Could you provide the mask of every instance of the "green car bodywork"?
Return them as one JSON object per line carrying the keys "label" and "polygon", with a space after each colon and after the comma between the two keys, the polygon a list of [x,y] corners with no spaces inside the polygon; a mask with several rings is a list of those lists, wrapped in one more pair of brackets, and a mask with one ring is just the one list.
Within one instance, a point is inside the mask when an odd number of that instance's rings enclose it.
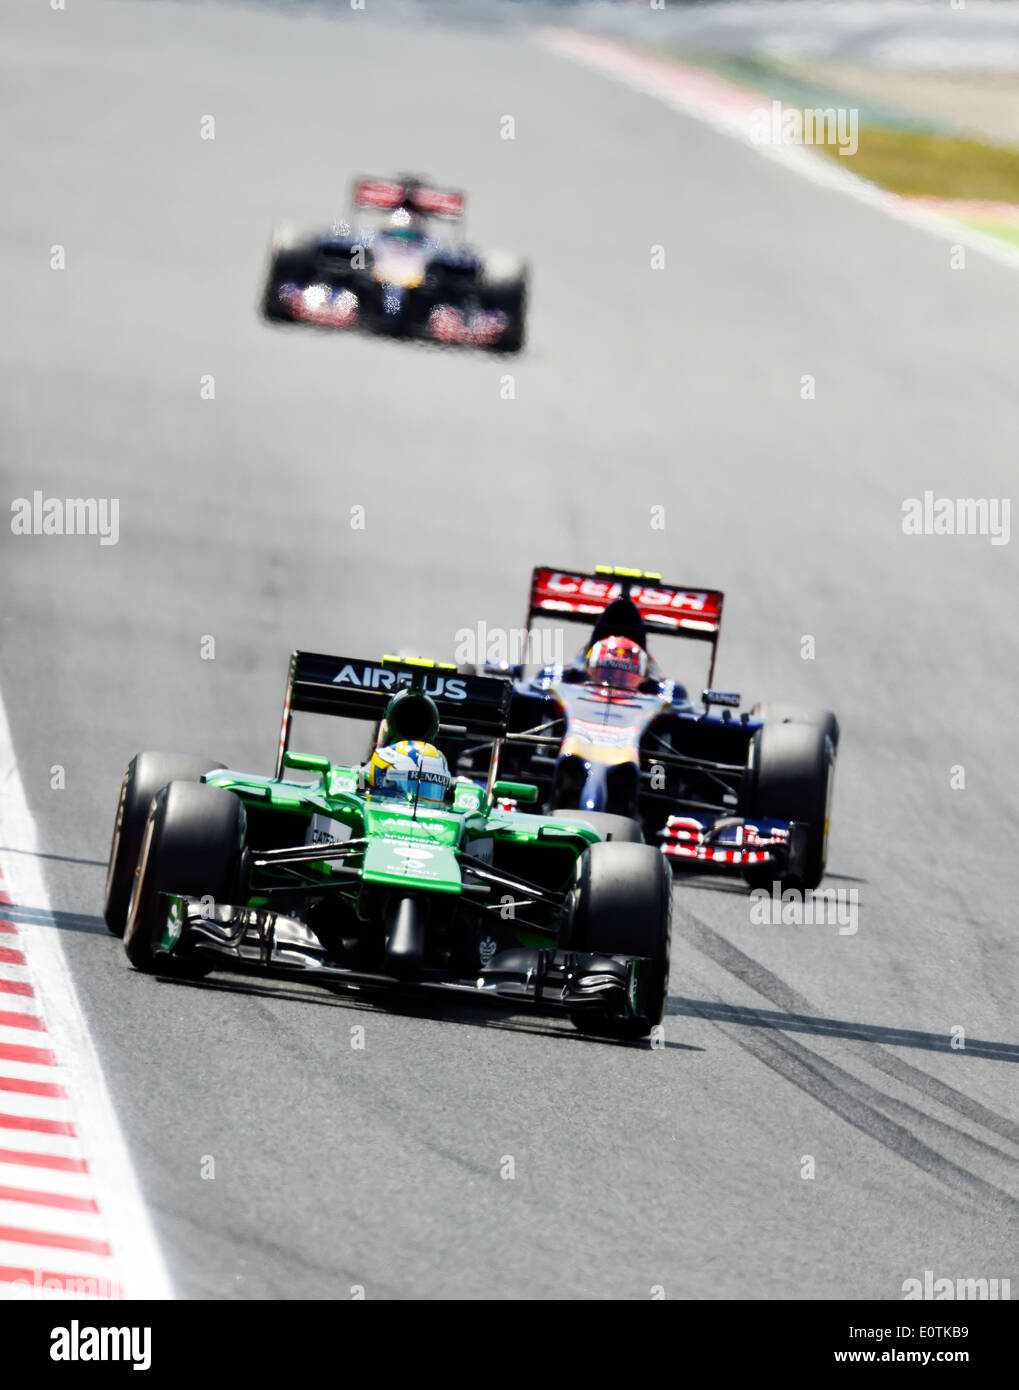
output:
{"label": "green car bodywork", "polygon": [[[377,910],[381,893],[446,895],[445,911],[451,914],[465,889],[461,859],[510,866],[526,853],[531,866],[539,853],[541,870],[538,882],[554,896],[549,905],[531,904],[541,921],[530,926],[520,920],[508,891],[498,916],[521,946],[546,947],[556,938],[561,910],[556,899],[570,890],[578,854],[601,838],[589,824],[548,818],[511,809],[508,802],[534,800],[534,788],[512,783],[495,783],[491,791],[465,778],[455,782],[452,805],[442,810],[389,799],[373,801],[358,767],[332,764],[327,758],[287,752],[284,767],[317,773],[316,781],[274,780],[219,769],[203,778],[207,784],[229,790],[240,798],[247,811],[251,857],[257,863],[259,849],[319,843],[328,847],[328,856],[301,863],[302,875],[333,887],[335,867],[359,869],[359,884],[345,895],[361,920],[369,920]],[[247,907],[269,908],[276,893],[284,892],[292,879],[292,869],[267,864],[252,871]]]}
{"label": "green car bodywork", "polygon": [[[660,852],[640,841],[631,822],[522,810],[538,800],[534,785],[498,780],[499,748],[507,733],[511,687],[508,680],[392,658],[365,661],[295,651],[292,655],[274,776],[251,775],[177,754],[139,753],[125,772],[111,849],[104,916],[137,970],[189,978],[222,969],[361,985],[435,987],[564,1008],[579,1028],[617,1036],[642,1037],[662,1019],[668,982],[671,876]],[[419,739],[453,751],[477,740],[491,749],[487,778],[454,777],[441,801],[372,787],[363,767],[289,749],[292,717],[298,710],[373,722],[372,747]]]}

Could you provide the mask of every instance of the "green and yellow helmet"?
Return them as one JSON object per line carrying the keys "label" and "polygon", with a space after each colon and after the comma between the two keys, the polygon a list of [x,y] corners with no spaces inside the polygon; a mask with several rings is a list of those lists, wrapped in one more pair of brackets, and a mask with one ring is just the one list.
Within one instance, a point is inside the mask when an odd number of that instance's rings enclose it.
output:
{"label": "green and yellow helmet", "polygon": [[396,743],[376,748],[366,769],[366,781],[372,798],[382,797],[400,800],[415,799],[420,802],[442,805],[450,799],[452,794],[452,778],[446,758],[433,744],[415,739],[402,739]]}

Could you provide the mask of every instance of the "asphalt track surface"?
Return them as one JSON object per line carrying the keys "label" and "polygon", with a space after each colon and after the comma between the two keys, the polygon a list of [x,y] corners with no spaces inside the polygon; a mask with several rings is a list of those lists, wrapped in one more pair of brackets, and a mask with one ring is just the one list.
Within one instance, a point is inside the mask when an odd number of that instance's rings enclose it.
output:
{"label": "asphalt track surface", "polygon": [[[420,1297],[742,1297],[899,1297],[907,1277],[1016,1277],[1016,743],[1016,548],[979,537],[904,537],[900,511],[907,496],[1009,497],[1019,423],[1014,371],[1019,277],[974,253],[953,272],[947,244],[819,187],[641,95],[550,54],[516,26],[417,22],[405,12],[327,16],[234,6],[100,3],[55,12],[24,0],[8,8],[0,68],[9,106],[2,264],[4,497],[119,497],[120,541],[2,535],[2,687],[67,954],[178,1295],[189,1298]],[[448,657],[459,627],[519,625],[532,563],[586,566],[608,559],[728,592],[719,686],[836,707],[843,725],[828,882],[859,893],[859,929],[751,924],[745,893],[704,881],[678,888],[665,1048],[584,1042],[567,1025],[470,1009],[387,1008],[296,987],[169,984],[134,974],[98,916],[121,769],[137,748],[193,749],[254,770],[271,767],[287,656],[294,645],[363,655],[402,647]],[[265,326],[254,310],[271,225],[329,220],[352,172],[421,169],[470,190],[476,240],[530,250],[535,270],[530,348],[518,361]],[[659,643],[658,655],[697,684],[700,651]],[[53,243],[67,247],[63,273],[48,268]],[[498,138],[502,115],[515,115],[516,140]],[[52,765],[66,767],[66,790],[49,790]],[[800,399],[803,374],[816,376],[816,400]],[[666,246],[666,269],[648,268],[654,244]]]}

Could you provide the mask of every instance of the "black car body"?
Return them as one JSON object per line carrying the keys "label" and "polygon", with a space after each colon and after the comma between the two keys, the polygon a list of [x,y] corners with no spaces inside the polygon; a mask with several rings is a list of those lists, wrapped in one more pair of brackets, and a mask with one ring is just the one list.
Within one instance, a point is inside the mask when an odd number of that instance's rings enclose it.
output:
{"label": "black car body", "polygon": [[463,193],[440,189],[419,178],[406,176],[395,179],[359,178],[352,185],[349,216],[322,233],[300,238],[284,231],[274,237],[261,311],[269,321],[304,323],[449,344],[459,344],[513,352],[523,347],[526,326],[528,271],[517,258],[501,254],[485,254],[463,241],[456,233],[462,222],[466,205]]}

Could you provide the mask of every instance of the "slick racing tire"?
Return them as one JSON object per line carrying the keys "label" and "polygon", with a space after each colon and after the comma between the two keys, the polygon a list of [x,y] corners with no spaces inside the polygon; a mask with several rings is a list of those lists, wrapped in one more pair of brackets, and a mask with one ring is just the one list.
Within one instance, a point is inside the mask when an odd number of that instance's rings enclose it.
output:
{"label": "slick racing tire", "polygon": [[220,761],[209,759],[203,760],[192,756],[154,752],[144,752],[136,755],[129,764],[123,777],[110,850],[103,914],[110,933],[122,938],[126,925],[128,908],[147,816],[152,798],[171,781],[199,781],[204,774],[223,765]]}
{"label": "slick racing tire", "polygon": [[614,814],[558,808],[551,812],[552,817],[579,821],[589,825],[600,835],[603,841],[623,842],[644,844],[640,823],[630,818]]}
{"label": "slick racing tire", "polygon": [[291,322],[291,315],[281,303],[279,297],[280,286],[288,281],[294,281],[300,284],[305,283],[311,275],[311,263],[308,255],[303,251],[286,249],[273,252],[271,257],[262,300],[262,315],[269,322]]}
{"label": "slick racing tire", "polygon": [[672,875],[664,856],[653,846],[619,841],[594,844],[580,857],[574,909],[565,946],[570,950],[650,958],[640,969],[638,980],[638,1018],[624,1019],[594,1009],[574,1009],[569,1016],[580,1031],[598,1036],[634,1040],[648,1035],[663,1019],[668,990],[671,935]]}
{"label": "slick racing tire", "polygon": [[479,282],[479,295],[482,308],[486,310],[498,310],[506,314],[509,322],[505,332],[492,349],[497,352],[516,353],[523,348],[526,337],[528,286],[528,270],[518,261],[492,256],[485,268]]}
{"label": "slick racing tire", "polygon": [[229,791],[199,783],[176,781],[163,788],[153,799],[145,827],[138,870],[128,912],[124,943],[130,962],[140,971],[196,979],[212,968],[211,963],[155,955],[163,924],[159,894],[168,892],[199,898],[208,896],[218,903],[235,904],[243,894],[244,847],[246,826],[244,807],[238,797]]}
{"label": "slick racing tire", "polygon": [[[756,733],[748,754],[747,787],[742,808],[742,814],[798,822],[805,826],[807,834],[806,850],[799,874],[785,873],[783,885],[804,889],[816,889],[824,876],[827,855],[828,827],[835,755],[832,741],[823,728],[810,724],[788,723],[768,723]],[[777,877],[772,867],[747,870],[744,876],[752,887],[769,886]]]}
{"label": "slick racing tire", "polygon": [[754,705],[750,711],[751,718],[760,719],[775,723],[791,723],[812,725],[822,729],[831,740],[836,750],[839,743],[840,729],[837,717],[831,710],[817,709],[785,703],[759,703]]}

